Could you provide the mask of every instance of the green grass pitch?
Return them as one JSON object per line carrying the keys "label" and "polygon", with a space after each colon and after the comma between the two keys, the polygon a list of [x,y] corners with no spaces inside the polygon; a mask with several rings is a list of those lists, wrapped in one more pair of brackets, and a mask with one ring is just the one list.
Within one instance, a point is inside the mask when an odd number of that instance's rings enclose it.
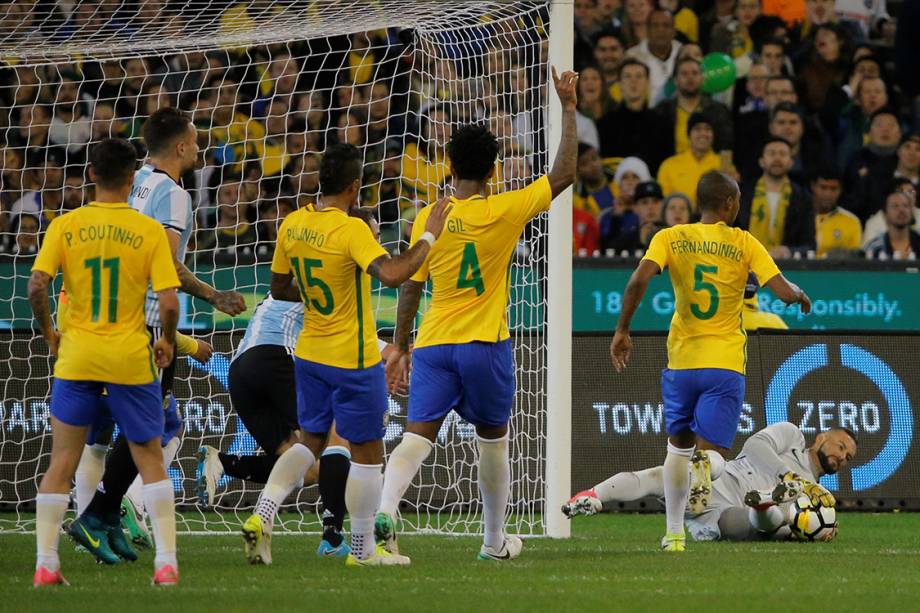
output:
{"label": "green grass pitch", "polygon": [[138,563],[116,567],[97,566],[84,554],[76,553],[66,537],[61,543],[63,569],[72,587],[35,591],[30,587],[34,560],[34,536],[27,535],[0,536],[0,611],[157,611],[161,613],[197,612],[360,611],[655,611],[901,611],[920,610],[920,514],[843,514],[840,537],[830,544],[778,543],[692,543],[685,554],[666,554],[656,550],[665,519],[659,515],[606,515],[575,520],[571,540],[527,539],[521,558],[506,564],[475,561],[480,539],[472,537],[404,536],[400,549],[414,560],[410,568],[346,568],[342,560],[320,559],[315,556],[316,536],[277,536],[274,542],[274,566],[251,567],[243,559],[241,540],[232,536],[180,536],[181,585],[173,590],[149,587],[153,554],[144,551]]}

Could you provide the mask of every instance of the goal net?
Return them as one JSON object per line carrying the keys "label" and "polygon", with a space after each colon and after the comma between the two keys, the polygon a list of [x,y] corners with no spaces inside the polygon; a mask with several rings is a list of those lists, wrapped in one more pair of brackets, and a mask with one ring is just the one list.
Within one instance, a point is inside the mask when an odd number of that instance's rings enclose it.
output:
{"label": "goal net", "polygon": [[[141,0],[79,0],[69,3],[14,2],[0,4],[0,126],[4,129],[0,228],[0,532],[33,530],[34,495],[51,453],[49,406],[51,357],[33,328],[26,287],[35,250],[50,219],[93,198],[86,172],[87,146],[108,136],[130,139],[144,155],[139,126],[154,109],[170,105],[189,111],[200,134],[201,164],[181,179],[193,198],[195,223],[186,262],[196,275],[221,289],[235,289],[246,295],[249,311],[231,319],[184,295],[180,329],[211,342],[216,352],[206,365],[181,357],[174,390],[186,429],[178,456],[169,467],[180,511],[180,530],[234,532],[251,511],[261,486],[225,477],[213,508],[199,508],[196,497],[196,449],[205,444],[239,455],[261,452],[234,412],[227,391],[227,367],[254,307],[267,291],[276,229],[285,215],[317,198],[319,158],[327,145],[341,141],[357,145],[365,159],[361,205],[375,208],[382,244],[393,253],[405,248],[416,211],[450,189],[445,146],[453,128],[469,122],[487,122],[502,145],[491,189],[494,193],[522,187],[547,170],[548,2],[400,0],[253,0],[240,2]],[[514,340],[518,389],[512,420],[510,530],[527,536],[546,533],[543,511],[546,467],[546,218],[537,218],[521,238],[510,272],[513,281],[508,314]],[[403,512],[406,530],[466,533],[482,531],[473,427],[451,415],[440,432],[436,446],[406,496]],[[309,486],[292,494],[279,515],[281,532],[320,530],[317,487]],[[390,339],[395,319],[396,291],[375,286],[375,307],[381,338]],[[406,398],[391,396],[386,451],[397,445],[406,422]]]}

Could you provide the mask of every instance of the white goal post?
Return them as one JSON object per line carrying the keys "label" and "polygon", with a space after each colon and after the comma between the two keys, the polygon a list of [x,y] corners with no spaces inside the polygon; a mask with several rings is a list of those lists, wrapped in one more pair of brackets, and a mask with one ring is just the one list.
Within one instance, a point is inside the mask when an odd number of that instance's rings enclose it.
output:
{"label": "white goal post", "polygon": [[[573,37],[572,0],[80,0],[70,3],[4,3],[0,10],[0,159],[0,533],[34,530],[34,496],[50,454],[49,400],[52,362],[44,343],[35,335],[25,288],[34,253],[51,218],[92,198],[86,170],[86,148],[108,135],[128,138],[144,153],[139,127],[153,110],[166,104],[188,111],[199,130],[201,166],[183,178],[193,201],[196,226],[186,262],[195,273],[222,289],[236,289],[246,296],[250,312],[268,289],[267,269],[281,217],[317,196],[319,155],[330,142],[351,142],[361,149],[365,162],[361,204],[376,209],[383,245],[393,253],[404,247],[417,209],[449,190],[445,145],[452,129],[469,122],[487,122],[501,143],[492,191],[518,189],[548,171],[560,137],[561,113],[548,68],[571,69]],[[508,509],[509,530],[522,535],[567,537],[570,529],[559,508],[570,494],[571,446],[571,189],[525,230],[512,263],[508,319],[514,341],[518,389],[511,426],[512,493]],[[195,501],[195,451],[204,443],[232,453],[256,453],[256,444],[233,411],[226,388],[228,362],[248,320],[223,318],[203,303],[184,296],[180,329],[213,343],[215,354],[206,366],[182,357],[174,390],[185,426],[182,446],[169,471],[176,489],[180,531],[232,533],[251,510],[260,486],[225,478],[213,509],[201,509]],[[473,429],[458,418],[450,418],[405,500],[406,531],[465,534],[482,532]],[[320,530],[316,486],[296,492],[281,509],[279,532],[312,532]],[[375,286],[374,305],[382,338],[389,339],[395,319],[396,292]],[[386,450],[397,444],[405,423],[405,398],[391,397]]]}

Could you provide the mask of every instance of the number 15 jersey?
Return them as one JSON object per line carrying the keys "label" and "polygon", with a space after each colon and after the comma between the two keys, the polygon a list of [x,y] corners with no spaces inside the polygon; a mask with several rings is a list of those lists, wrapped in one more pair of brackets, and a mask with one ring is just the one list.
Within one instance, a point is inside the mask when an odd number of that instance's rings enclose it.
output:
{"label": "number 15 jersey", "polygon": [[[424,314],[415,344],[416,348],[434,345],[476,342],[499,342],[510,337],[507,325],[507,306],[510,288],[510,262],[518,240],[525,226],[533,217],[549,208],[552,198],[549,180],[545,175],[525,188],[488,197],[476,196],[462,200],[456,200],[443,232],[432,248],[425,262],[411,279],[418,282],[432,281],[432,297],[428,311]],[[430,210],[428,206],[418,214],[413,226],[411,244],[416,243],[424,232]]]}
{"label": "number 15 jersey", "polygon": [[655,234],[643,259],[654,262],[662,271],[668,267],[675,295],[675,309],[668,336],[668,367],[675,370],[684,369],[719,368],[731,370],[744,374],[746,363],[746,336],[742,323],[743,295],[749,271],[753,272],[761,286],[781,272],[762,244],[748,232],[720,222],[716,224],[696,223],[676,226],[662,230]]}

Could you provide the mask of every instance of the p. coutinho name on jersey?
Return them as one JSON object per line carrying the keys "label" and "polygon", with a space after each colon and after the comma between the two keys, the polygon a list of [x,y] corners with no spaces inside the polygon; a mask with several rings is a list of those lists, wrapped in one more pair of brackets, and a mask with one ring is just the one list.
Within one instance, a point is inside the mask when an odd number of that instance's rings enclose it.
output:
{"label": "p. coutinho name on jersey", "polygon": [[738,262],[742,261],[742,252],[737,246],[727,243],[716,241],[700,241],[683,239],[683,240],[672,241],[670,245],[672,252],[676,255],[689,254],[712,255],[732,260]]}
{"label": "p. coutinho name on jersey", "polygon": [[323,246],[325,239],[325,234],[318,232],[312,228],[304,227],[291,227],[293,228],[288,228],[286,233],[289,240],[301,241],[319,247]]}
{"label": "p. coutinho name on jersey", "polygon": [[132,230],[111,224],[94,224],[96,225],[81,226],[74,232],[68,231],[63,234],[69,248],[75,241],[85,243],[100,240],[107,240],[129,246],[136,250],[142,246],[144,241],[144,236]]}

